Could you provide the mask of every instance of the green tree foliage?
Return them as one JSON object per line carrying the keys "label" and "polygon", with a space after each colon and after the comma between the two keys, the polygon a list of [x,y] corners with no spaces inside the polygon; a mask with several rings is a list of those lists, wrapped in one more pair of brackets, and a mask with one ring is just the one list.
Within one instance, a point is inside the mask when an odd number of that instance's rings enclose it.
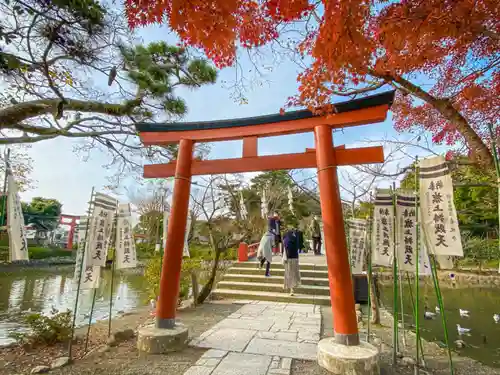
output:
{"label": "green tree foliage", "polygon": [[172,120],[187,113],[187,104],[174,93],[177,87],[195,88],[216,82],[216,70],[204,60],[191,57],[190,51],[161,42],[141,45],[130,31],[120,9],[109,2],[94,0],[60,0],[52,1],[24,0],[20,1],[4,1],[0,3],[0,75],[4,83],[0,98],[0,144],[27,144],[60,137],[79,139],[76,149],[85,158],[95,147],[111,155],[108,167],[113,165],[122,174],[131,169],[142,169],[144,158],[157,162],[170,160],[176,153],[176,147],[154,147],[147,149],[141,148],[134,124],[138,121],[158,122]]}
{"label": "green tree foliage", "polygon": [[[497,193],[495,172],[491,169],[478,168],[477,166],[469,163],[467,157],[457,157],[454,163],[450,163],[451,173],[454,186],[454,201],[457,211],[459,222],[462,228],[466,229],[476,236],[484,236],[487,231],[496,230],[498,223]],[[409,189],[415,189],[415,176],[414,172],[410,170],[401,182],[401,187]]]}
{"label": "green tree foliage", "polygon": [[33,224],[41,228],[52,230],[57,227],[62,210],[62,205],[58,200],[39,197],[34,197],[29,204],[22,201],[22,207],[25,223],[26,225]]}
{"label": "green tree foliage", "polygon": [[[300,226],[299,223],[304,221],[314,213],[319,213],[319,201],[299,188],[285,170],[276,170],[262,173],[253,178],[250,182],[249,187],[242,187],[242,182],[232,182],[219,185],[219,188],[225,191],[225,203],[232,213],[239,221],[242,232],[247,232],[244,236],[249,241],[253,241],[259,239],[264,229],[267,228],[267,221],[261,217],[261,210],[262,192],[265,191],[266,197],[268,204],[268,211],[271,215],[274,211],[277,211],[285,224],[290,224]],[[242,194],[248,214],[248,219],[242,222],[240,211],[240,190]],[[293,205],[294,211],[290,212],[288,201],[288,189],[290,186],[293,196]]]}

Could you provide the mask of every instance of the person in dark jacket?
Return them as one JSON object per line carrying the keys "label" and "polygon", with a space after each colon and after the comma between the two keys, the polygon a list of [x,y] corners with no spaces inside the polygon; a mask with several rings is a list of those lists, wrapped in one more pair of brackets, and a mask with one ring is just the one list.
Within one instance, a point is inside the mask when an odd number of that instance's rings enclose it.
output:
{"label": "person in dark jacket", "polygon": [[315,255],[321,255],[321,244],[322,240],[321,235],[321,229],[318,216],[314,215],[313,219],[310,226],[310,230],[313,244],[313,250]]}
{"label": "person in dark jacket", "polygon": [[280,217],[278,213],[274,211],[273,215],[268,217],[268,231],[274,234],[274,238],[273,253],[278,253],[282,252],[281,225],[282,225]]}
{"label": "person in dark jacket", "polygon": [[287,231],[283,237],[283,262],[285,271],[284,282],[284,288],[285,290],[289,289],[290,295],[294,295],[294,288],[300,284],[299,254],[299,239],[296,230],[291,227],[289,227]]}

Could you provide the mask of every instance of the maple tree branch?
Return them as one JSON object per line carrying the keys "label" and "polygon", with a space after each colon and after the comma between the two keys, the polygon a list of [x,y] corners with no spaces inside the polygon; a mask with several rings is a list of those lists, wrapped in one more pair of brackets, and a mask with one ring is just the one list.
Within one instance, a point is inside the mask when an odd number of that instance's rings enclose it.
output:
{"label": "maple tree branch", "polygon": [[350,90],[345,92],[341,91],[333,91],[331,92],[335,95],[342,96],[353,96],[373,91],[378,89],[382,87],[388,83],[384,81],[363,88]]}
{"label": "maple tree branch", "polygon": [[437,98],[413,83],[399,75],[392,75],[388,73],[380,74],[372,70],[368,71],[376,77],[382,78],[399,90],[412,95],[424,101],[432,106],[437,111],[448,121],[455,126],[458,131],[462,135],[470,150],[474,152],[479,163],[490,166],[494,166],[493,156],[488,148],[481,138],[459,111],[453,105],[452,101],[448,98]]}

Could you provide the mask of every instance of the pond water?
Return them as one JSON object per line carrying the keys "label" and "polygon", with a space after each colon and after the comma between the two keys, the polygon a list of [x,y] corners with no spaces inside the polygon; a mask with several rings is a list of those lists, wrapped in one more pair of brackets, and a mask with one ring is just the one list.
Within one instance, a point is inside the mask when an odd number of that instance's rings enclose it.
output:
{"label": "pond water", "polygon": [[[447,326],[449,334],[450,346],[455,349],[454,341],[460,339],[466,343],[466,347],[457,351],[460,355],[467,356],[493,367],[500,367],[500,323],[495,323],[493,315],[500,312],[500,288],[462,287],[444,288],[441,291],[443,298],[445,315],[447,320]],[[432,285],[422,285],[420,289],[420,324],[422,337],[428,341],[445,342],[443,325],[440,314],[431,320],[424,320],[424,310],[426,304],[428,311],[435,312],[435,307],[439,305]],[[404,286],[403,293],[405,326],[413,325],[412,302],[408,285]],[[388,310],[392,312],[393,297],[392,286],[383,285],[381,289],[381,299]],[[457,323],[462,327],[471,329],[470,335],[458,335]],[[470,313],[468,318],[460,316],[459,309],[466,310]]]}
{"label": "pond water", "polygon": [[[67,270],[59,270],[55,272],[48,270],[22,270],[0,274],[0,347],[13,341],[9,336],[9,332],[16,331],[22,331],[26,328],[22,324],[22,315],[31,312],[39,312],[47,314],[54,308],[60,311],[73,310],[75,301],[76,285],[73,281],[73,269],[69,266]],[[113,289],[113,302],[112,317],[146,304],[148,300],[145,279],[134,270],[130,270],[115,274]],[[103,270],[100,287],[97,291],[92,322],[108,319],[111,290],[111,270]],[[92,303],[93,290],[81,291],[77,314],[76,325],[80,326],[87,323]]]}

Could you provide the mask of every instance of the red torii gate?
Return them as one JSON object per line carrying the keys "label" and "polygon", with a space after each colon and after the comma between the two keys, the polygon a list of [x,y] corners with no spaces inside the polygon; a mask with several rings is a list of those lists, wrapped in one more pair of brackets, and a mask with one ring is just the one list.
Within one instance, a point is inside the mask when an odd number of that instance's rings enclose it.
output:
{"label": "red torii gate", "polygon": [[[59,220],[59,224],[64,225],[68,225],[70,228],[68,235],[68,241],[66,247],[66,249],[71,250],[73,247],[73,241],[75,230],[77,223],[78,220],[80,220],[80,216],[72,215],[61,214]],[[63,220],[68,220],[71,222],[67,222]]]}
{"label": "red torii gate", "polygon": [[[174,328],[175,322],[183,249],[185,227],[187,219],[191,177],[197,175],[247,172],[317,167],[328,270],[331,302],[334,319],[335,342],[345,345],[359,345],[359,340],[351,276],[337,175],[337,166],[358,164],[379,163],[384,161],[382,146],[350,149],[333,147],[332,129],[383,122],[394,99],[394,91],[335,104],[335,114],[324,116],[315,116],[307,110],[247,118],[216,121],[165,124],[143,123],[135,125],[145,146],[179,143],[178,160],[165,164],[145,165],[144,178],[160,178],[175,177],[171,215],[168,224],[168,232],[160,283],[160,293],[156,313],[156,328]],[[316,149],[308,149],[303,153],[266,156],[258,156],[257,139],[262,137],[309,132],[314,131]],[[230,140],[243,139],[243,158],[213,160],[193,160],[193,150],[195,142],[209,142]]]}

